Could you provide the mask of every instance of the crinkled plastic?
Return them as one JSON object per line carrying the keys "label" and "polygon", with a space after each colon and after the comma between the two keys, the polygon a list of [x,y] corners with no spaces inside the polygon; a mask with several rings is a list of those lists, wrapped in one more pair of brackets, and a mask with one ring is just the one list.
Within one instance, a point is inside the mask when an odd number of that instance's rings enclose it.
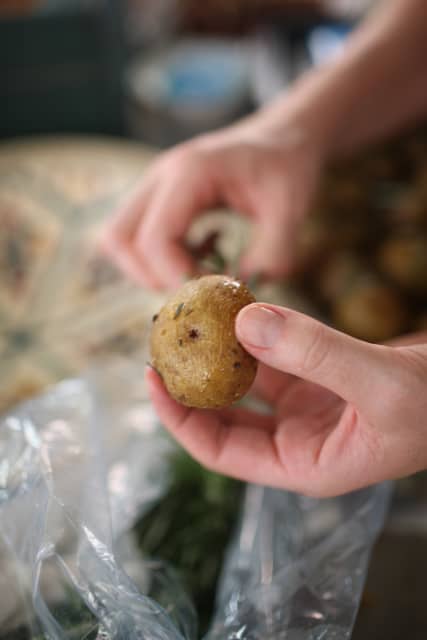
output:
{"label": "crinkled plastic", "polygon": [[[165,436],[147,399],[141,375],[141,363],[93,371],[86,378],[66,381],[2,419],[0,434],[0,634],[25,623],[32,631],[32,637],[59,640],[72,638],[178,640],[197,638],[196,612],[173,570],[160,562],[141,558],[127,533],[140,515],[159,499],[168,487],[168,462],[175,445]],[[254,486],[247,486],[240,524],[228,551],[219,588],[216,611],[208,640],[344,640],[350,637],[365,578],[371,547],[383,523],[389,501],[390,485],[382,485],[334,499],[314,500],[290,493]],[[67,603],[65,622],[63,601]]]}
{"label": "crinkled plastic", "polygon": [[219,590],[218,608],[211,631],[208,635],[209,640],[262,640],[345,640],[350,639],[367,571],[371,547],[382,526],[389,502],[392,486],[384,484],[334,499],[317,500],[282,491],[255,486],[247,486],[242,520],[234,541],[229,550]]}
{"label": "crinkled plastic", "polygon": [[[167,568],[147,562],[132,568],[136,575],[132,581],[123,568],[121,554],[115,551],[117,541],[123,542],[123,534],[134,522],[138,514],[160,496],[167,486],[167,460],[173,444],[162,434],[140,381],[141,368],[127,372],[126,380],[119,375],[109,377],[99,371],[85,380],[72,380],[61,383],[43,396],[25,404],[12,415],[5,418],[1,426],[0,533],[4,543],[4,557],[14,559],[14,572],[19,585],[20,602],[9,602],[10,610],[2,612],[3,626],[10,618],[25,615],[34,635],[41,629],[49,639],[69,638],[68,631],[59,624],[54,612],[59,601],[69,599],[71,591],[89,624],[83,627],[85,635],[99,622],[105,637],[121,639],[142,638],[161,640],[195,637],[195,616],[191,604]],[[150,591],[154,583],[166,583],[168,613],[156,602],[141,593]]]}

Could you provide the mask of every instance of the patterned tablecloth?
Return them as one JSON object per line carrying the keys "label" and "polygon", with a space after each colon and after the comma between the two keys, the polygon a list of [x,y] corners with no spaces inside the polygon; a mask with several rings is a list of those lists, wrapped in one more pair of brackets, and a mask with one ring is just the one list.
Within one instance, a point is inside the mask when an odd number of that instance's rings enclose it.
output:
{"label": "patterned tablecloth", "polygon": [[123,193],[143,172],[153,155],[151,150],[128,143],[113,140],[64,138],[4,144],[0,147],[0,410],[38,391],[48,384],[82,370],[94,356],[112,353],[136,353],[143,343],[148,319],[159,303],[155,295],[139,290],[124,280],[114,267],[101,256],[96,248],[97,233]]}

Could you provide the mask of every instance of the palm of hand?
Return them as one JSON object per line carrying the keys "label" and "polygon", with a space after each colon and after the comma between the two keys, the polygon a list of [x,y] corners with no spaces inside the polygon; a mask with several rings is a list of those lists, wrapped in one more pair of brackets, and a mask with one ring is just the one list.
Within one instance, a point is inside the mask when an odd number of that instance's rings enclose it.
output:
{"label": "palm of hand", "polygon": [[[261,365],[254,391],[271,405],[273,412],[271,419],[270,435],[276,464],[268,464],[270,474],[278,465],[281,469],[278,483],[274,478],[268,483],[308,493],[306,487],[315,487],[316,495],[334,493],[333,487],[328,487],[328,481],[331,476],[331,468],[334,468],[334,486],[338,474],[342,477],[341,486],[351,483],[353,475],[359,477],[362,470],[367,473],[380,451],[368,422],[354,407],[326,388]],[[253,421],[257,420],[254,414]]]}
{"label": "palm of hand", "polygon": [[[152,397],[160,417],[174,436],[196,459],[209,468],[244,480],[317,495],[330,495],[336,493],[337,477],[343,491],[352,488],[356,478],[369,474],[379,450],[369,423],[349,404],[327,389],[260,364],[253,392],[269,404],[273,410],[268,415],[239,407],[217,411],[195,410],[183,407],[170,398],[155,372],[149,371],[148,378]],[[328,485],[332,476],[335,485]],[[333,465],[334,473],[330,473]]]}

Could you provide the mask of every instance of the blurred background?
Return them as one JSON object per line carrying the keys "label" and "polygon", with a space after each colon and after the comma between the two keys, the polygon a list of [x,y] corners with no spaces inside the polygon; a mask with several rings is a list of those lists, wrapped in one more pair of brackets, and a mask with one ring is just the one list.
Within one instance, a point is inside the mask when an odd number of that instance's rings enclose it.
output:
{"label": "blurred background", "polygon": [[[0,411],[56,381],[80,371],[94,356],[110,354],[134,355],[142,342],[147,319],[159,304],[132,290],[111,265],[95,254],[93,237],[122,195],[149,165],[154,148],[164,148],[202,132],[224,126],[272,99],[305,70],[340,55],[348,36],[376,0],[0,0],[0,137],[5,143],[0,150]],[[367,340],[387,340],[406,331],[427,328],[427,136],[422,125],[330,171],[324,180],[301,238],[302,271],[291,284],[313,312],[351,334]],[[427,569],[426,475],[399,483],[391,519],[375,552],[365,596],[354,634],[356,640],[426,639],[425,576]],[[277,301],[289,304],[290,294],[285,283]],[[50,143],[45,134],[72,134]],[[32,142],[33,134],[42,135],[40,141]]]}
{"label": "blurred background", "polygon": [[134,137],[164,147],[198,132],[226,124],[274,96],[306,68],[336,54],[344,43],[346,35],[374,0],[208,0],[201,2],[194,0],[3,0],[0,4],[0,65],[2,81],[0,89],[0,136],[5,137],[31,133],[72,132],[111,133]]}

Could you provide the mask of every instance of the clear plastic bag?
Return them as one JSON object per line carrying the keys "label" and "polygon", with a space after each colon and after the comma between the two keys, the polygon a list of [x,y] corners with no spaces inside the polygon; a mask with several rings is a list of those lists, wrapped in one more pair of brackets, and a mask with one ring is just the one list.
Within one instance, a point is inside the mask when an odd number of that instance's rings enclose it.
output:
{"label": "clear plastic bag", "polygon": [[[163,434],[144,394],[140,368],[127,371],[126,380],[118,372],[110,377],[100,371],[84,380],[72,380],[61,383],[44,395],[25,404],[13,415],[5,417],[1,429],[1,484],[0,533],[4,547],[3,557],[14,560],[14,571],[20,598],[2,613],[2,629],[13,616],[15,623],[25,616],[34,636],[43,631],[47,638],[58,639],[69,638],[70,628],[58,621],[58,606],[64,600],[73,608],[71,625],[73,637],[77,637],[79,615],[83,621],[81,637],[89,637],[99,627],[106,638],[146,638],[162,640],[195,637],[195,616],[192,606],[170,570],[156,563],[138,561],[135,554],[130,553],[134,580],[122,569],[131,548],[123,535],[132,525],[140,511],[146,509],[165,491],[168,480],[167,459],[173,445]],[[140,591],[148,591],[163,582],[168,611]]]}
{"label": "clear plastic bag", "polygon": [[390,485],[385,484],[333,499],[317,500],[282,491],[254,486],[247,486],[242,520],[234,541],[229,550],[219,591],[218,607],[211,631],[208,635],[209,640],[244,638],[248,640],[346,640],[350,638],[366,575],[372,545],[382,526],[390,498]]}
{"label": "clear plastic bag", "polygon": [[[169,456],[175,447],[162,430],[145,395],[140,363],[126,364],[110,369],[98,368],[85,378],[63,382],[4,418],[0,430],[0,630],[4,634],[24,623],[31,629],[32,637],[62,640],[72,638],[177,640],[197,638],[197,621],[194,609],[173,569],[157,561],[141,558],[127,533],[140,515],[164,494],[170,481],[168,471]],[[315,500],[280,491],[247,486],[240,524],[229,549],[218,591],[217,608],[208,639],[343,640],[350,637],[366,573],[371,547],[383,523],[391,488],[384,484],[337,499]]]}

